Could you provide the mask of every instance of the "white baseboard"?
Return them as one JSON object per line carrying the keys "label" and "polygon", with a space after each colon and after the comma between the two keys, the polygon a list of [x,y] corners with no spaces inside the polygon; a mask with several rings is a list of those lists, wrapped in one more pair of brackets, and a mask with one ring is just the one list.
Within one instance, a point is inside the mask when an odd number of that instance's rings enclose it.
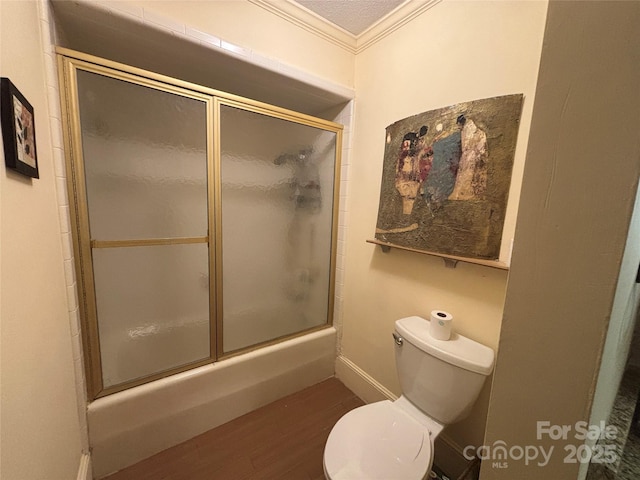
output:
{"label": "white baseboard", "polygon": [[92,472],[91,461],[91,457],[89,453],[83,453],[81,457],[77,476],[77,480],[92,480],[93,477]]}
{"label": "white baseboard", "polygon": [[384,400],[394,400],[398,397],[387,389],[373,378],[344,356],[337,356],[335,369],[337,378],[348,388],[352,391],[366,403],[371,403]]}

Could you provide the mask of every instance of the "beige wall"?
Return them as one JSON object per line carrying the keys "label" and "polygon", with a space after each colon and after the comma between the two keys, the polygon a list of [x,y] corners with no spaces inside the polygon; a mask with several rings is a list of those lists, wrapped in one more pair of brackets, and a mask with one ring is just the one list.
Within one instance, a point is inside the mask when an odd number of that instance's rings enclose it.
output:
{"label": "beige wall", "polygon": [[[356,110],[352,164],[349,174],[349,190],[342,354],[387,389],[399,394],[391,334],[395,320],[408,315],[428,316],[432,309],[443,309],[452,313],[457,331],[493,348],[497,348],[508,272],[481,266],[459,263],[456,269],[445,268],[442,259],[396,250],[383,254],[379,248],[364,242],[374,236],[381,180],[385,127],[399,119],[425,111],[465,101],[513,93],[524,93],[525,99],[516,156],[501,259],[508,259],[514,225],[539,61],[546,8],[546,2],[442,2],[375,45],[358,54],[356,60]],[[487,388],[478,408],[469,419],[449,429],[448,434],[459,445],[482,442]]]}
{"label": "beige wall", "polygon": [[[640,171],[640,147],[636,130],[640,120],[640,63],[637,56],[640,49],[640,2],[550,2],[524,178],[500,343],[500,353],[494,377],[485,442],[488,446],[503,440],[507,445],[556,447],[549,464],[544,467],[510,459],[507,469],[492,468],[492,462],[483,462],[482,479],[577,478],[578,464],[565,462],[565,444],[581,444],[575,437],[575,422],[588,420],[603,343],[612,307]],[[571,427],[567,441],[550,441],[547,436],[537,439],[536,424],[539,420]]]}
{"label": "beige wall", "polygon": [[[349,158],[342,355],[383,386],[399,394],[390,334],[395,319],[440,308],[453,312],[459,332],[495,348],[501,342],[486,441],[502,440],[521,445],[531,439],[532,422],[543,417],[563,423],[586,417],[618,271],[638,172],[638,152],[629,143],[624,125],[638,125],[638,67],[616,62],[620,49],[637,49],[637,2],[602,11],[599,3],[588,2],[594,11],[574,22],[578,3],[557,4],[552,10],[554,21],[544,40],[549,42],[536,108],[538,116],[529,144],[526,181],[509,285],[505,271],[459,263],[456,269],[446,269],[440,259],[399,251],[384,254],[364,240],[374,237],[386,126],[406,116],[459,102],[511,93],[525,94],[501,259],[507,261],[516,220],[547,8],[547,2],[444,1],[356,56],[354,69],[353,55],[312,35],[249,2],[206,2],[206,15],[200,2],[134,2],[172,18],[335,82],[357,88],[357,102],[352,153]],[[2,478],[75,478],[81,446],[73,379],[73,366],[50,142],[46,114],[46,100],[35,3],[0,1],[2,75],[12,77],[36,108],[41,179],[30,182],[9,172],[0,176],[2,269]],[[449,429],[449,435],[460,445],[482,443],[488,387],[471,418]],[[485,464],[484,478],[537,478],[541,475],[514,468],[499,471]],[[603,144],[616,147],[606,157],[620,159],[606,173],[583,165],[601,165]],[[556,463],[543,473],[548,478],[572,478],[573,467]],[[558,338],[548,339],[546,328],[558,328]],[[256,28],[238,28],[239,18]],[[565,99],[569,114],[560,115]],[[563,161],[555,163],[556,146]],[[28,455],[37,451],[37,463]],[[618,89],[601,89],[614,83]]]}
{"label": "beige wall", "polygon": [[65,480],[76,478],[81,456],[81,437],[74,380],[74,368],[64,275],[63,251],[61,245],[49,128],[42,47],[40,42],[37,4],[30,1],[1,1],[0,6],[0,58],[2,75],[10,78],[35,108],[35,115],[40,179],[32,180],[1,167],[0,177],[1,209],[1,342],[0,347],[2,367],[1,390],[2,419],[1,438],[1,475],[3,480]]}
{"label": "beige wall", "polygon": [[190,1],[136,1],[128,2],[133,6],[141,6],[163,16],[216,36],[223,40],[254,51],[288,65],[291,65],[320,77],[345,86],[354,86],[354,54],[341,47],[329,42],[249,1],[225,0],[209,0],[200,2]]}

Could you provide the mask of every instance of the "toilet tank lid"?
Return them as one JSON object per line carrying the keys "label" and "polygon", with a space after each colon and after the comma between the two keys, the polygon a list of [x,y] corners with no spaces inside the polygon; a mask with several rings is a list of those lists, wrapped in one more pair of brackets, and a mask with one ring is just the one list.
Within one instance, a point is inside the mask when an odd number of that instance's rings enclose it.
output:
{"label": "toilet tank lid", "polygon": [[421,350],[435,357],[464,369],[484,375],[489,375],[493,369],[495,353],[492,349],[473,340],[456,333],[452,332],[450,340],[446,341],[435,339],[429,334],[429,320],[416,316],[412,316],[400,319],[395,322],[397,332],[409,342]]}

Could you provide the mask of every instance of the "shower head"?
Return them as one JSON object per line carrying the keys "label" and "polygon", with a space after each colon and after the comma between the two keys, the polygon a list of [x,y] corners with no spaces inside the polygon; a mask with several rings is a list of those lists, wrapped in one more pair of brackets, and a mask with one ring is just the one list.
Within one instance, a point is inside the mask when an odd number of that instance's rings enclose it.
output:
{"label": "shower head", "polygon": [[302,161],[307,159],[313,152],[313,147],[308,146],[300,150],[299,151],[297,155],[298,160]]}
{"label": "shower head", "polygon": [[298,152],[294,154],[290,153],[285,153],[280,155],[274,160],[274,164],[281,165],[289,161],[303,161],[307,159],[313,152],[313,147],[307,146],[308,147],[301,148]]}

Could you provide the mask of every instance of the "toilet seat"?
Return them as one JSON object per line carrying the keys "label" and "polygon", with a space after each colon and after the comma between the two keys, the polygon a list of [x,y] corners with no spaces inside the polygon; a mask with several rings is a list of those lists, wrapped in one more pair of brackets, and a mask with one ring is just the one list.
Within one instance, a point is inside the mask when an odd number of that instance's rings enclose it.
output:
{"label": "toilet seat", "polygon": [[324,468],[326,477],[331,480],[421,480],[427,477],[432,465],[432,444],[428,428],[396,404],[389,401],[382,401],[354,409],[342,417],[333,428],[326,443],[324,455]]}

